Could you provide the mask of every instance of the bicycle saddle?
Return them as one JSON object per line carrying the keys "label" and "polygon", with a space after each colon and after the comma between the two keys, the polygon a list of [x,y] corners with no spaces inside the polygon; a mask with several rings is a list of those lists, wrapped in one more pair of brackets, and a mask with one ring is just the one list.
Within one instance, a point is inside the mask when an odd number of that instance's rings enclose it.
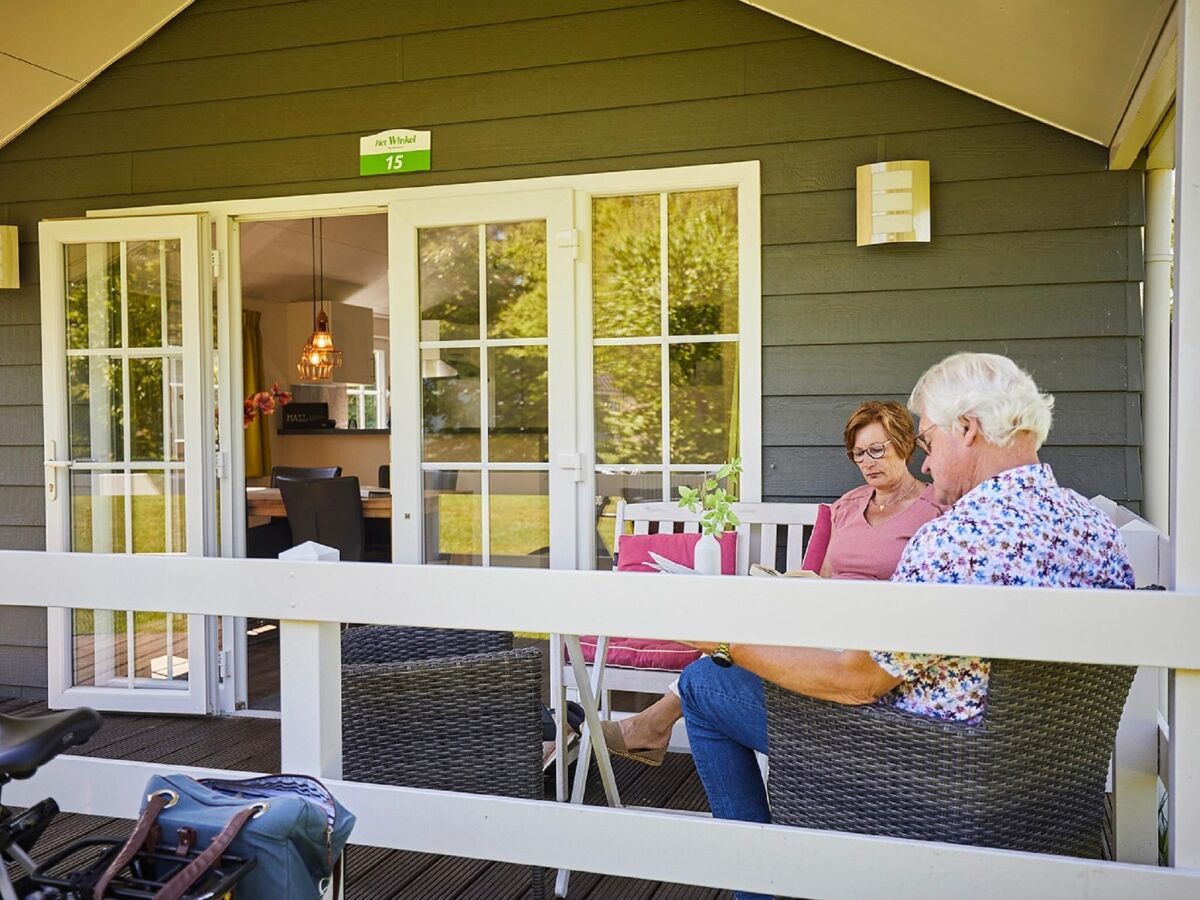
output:
{"label": "bicycle saddle", "polygon": [[28,778],[42,765],[70,747],[87,742],[102,724],[102,717],[93,709],[82,707],[74,709],[28,717],[18,717],[0,714],[0,780]]}

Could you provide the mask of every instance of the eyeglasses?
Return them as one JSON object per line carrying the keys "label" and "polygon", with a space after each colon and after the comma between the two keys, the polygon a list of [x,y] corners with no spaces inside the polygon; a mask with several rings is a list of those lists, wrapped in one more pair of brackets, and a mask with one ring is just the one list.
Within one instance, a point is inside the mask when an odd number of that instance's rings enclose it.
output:
{"label": "eyeglasses", "polygon": [[893,442],[891,438],[884,442],[872,444],[865,448],[859,449],[849,450],[845,453],[849,459],[856,463],[861,463],[865,456],[869,456],[873,459],[881,459],[885,454],[887,445]]}
{"label": "eyeglasses", "polygon": [[930,424],[918,434],[915,439],[916,445],[928,456],[931,451],[931,443],[929,439],[925,437],[926,433],[936,426]]}

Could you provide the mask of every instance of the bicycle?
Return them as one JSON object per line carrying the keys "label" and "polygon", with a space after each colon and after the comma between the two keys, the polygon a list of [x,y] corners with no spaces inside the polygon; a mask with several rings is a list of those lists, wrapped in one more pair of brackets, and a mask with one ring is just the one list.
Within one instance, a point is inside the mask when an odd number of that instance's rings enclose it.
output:
{"label": "bicycle", "polygon": [[[34,860],[34,847],[60,809],[54,799],[48,797],[15,816],[0,804],[0,900],[93,900],[98,882],[106,881],[103,897],[125,900],[148,900],[155,897],[182,868],[200,855],[181,830],[179,847],[170,847],[153,839],[117,865],[117,873],[106,872],[126,847],[124,838],[94,837],[78,841],[39,862]],[[103,724],[103,718],[93,709],[79,708],[28,717],[0,716],[0,792],[10,780],[30,778],[43,765],[70,748],[87,743]],[[181,898],[225,897],[253,866],[253,861],[226,854],[201,873]],[[25,872],[14,882],[8,873],[8,863],[14,863]]]}

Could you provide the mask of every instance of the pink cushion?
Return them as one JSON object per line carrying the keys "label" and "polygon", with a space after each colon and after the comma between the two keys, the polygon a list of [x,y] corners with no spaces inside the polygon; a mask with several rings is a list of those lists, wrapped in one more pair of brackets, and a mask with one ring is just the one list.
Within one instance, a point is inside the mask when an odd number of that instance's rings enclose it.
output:
{"label": "pink cushion", "polygon": [[[667,559],[690,567],[694,565],[695,546],[701,537],[700,533],[663,533],[640,535],[622,535],[619,540],[618,551],[618,572],[658,572],[648,564],[653,561],[649,554],[653,552]],[[736,532],[726,532],[718,538],[721,550],[721,575],[733,575],[736,570]]]}
{"label": "pink cushion", "polygon": [[[702,656],[700,651],[686,644],[663,640],[622,637],[613,637],[609,641],[606,665],[621,668],[654,669],[677,671]],[[584,657],[589,664],[595,661],[597,635],[584,635],[579,638]]]}
{"label": "pink cushion", "polygon": [[805,551],[801,569],[810,571],[819,572],[821,568],[829,545],[831,534],[831,507],[827,504],[819,504],[817,517]]}
{"label": "pink cushion", "polygon": [[[609,642],[606,664],[614,667],[678,671],[701,656],[701,652],[688,645],[668,640],[622,637],[612,637]],[[669,560],[691,567],[694,563],[695,546],[701,535],[697,533],[664,533],[641,535],[622,535],[619,540],[618,572],[657,573],[648,564],[653,562],[649,554],[653,552]],[[727,532],[718,538],[721,547],[722,575],[733,575],[736,570],[736,532]],[[597,636],[585,635],[580,638],[585,659],[589,663],[594,661]]]}

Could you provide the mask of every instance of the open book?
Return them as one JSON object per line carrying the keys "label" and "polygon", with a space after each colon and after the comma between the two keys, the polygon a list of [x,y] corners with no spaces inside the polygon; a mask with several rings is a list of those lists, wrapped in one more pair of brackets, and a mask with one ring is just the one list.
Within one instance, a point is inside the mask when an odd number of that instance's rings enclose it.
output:
{"label": "open book", "polygon": [[782,573],[771,567],[754,563],[750,565],[749,576],[805,578],[819,578],[818,573],[807,570],[794,570]]}

